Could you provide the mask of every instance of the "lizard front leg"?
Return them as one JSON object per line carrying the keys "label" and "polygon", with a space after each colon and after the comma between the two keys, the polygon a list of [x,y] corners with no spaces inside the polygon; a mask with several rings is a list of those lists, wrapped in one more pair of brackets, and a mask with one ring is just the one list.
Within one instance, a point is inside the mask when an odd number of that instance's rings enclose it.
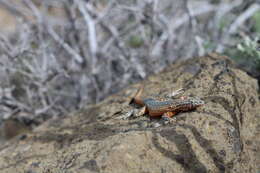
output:
{"label": "lizard front leg", "polygon": [[146,106],[144,106],[133,115],[136,117],[142,116],[148,113],[148,110]]}
{"label": "lizard front leg", "polygon": [[176,121],[176,120],[172,118],[173,116],[177,114],[177,112],[166,112],[162,115],[162,119],[168,122],[172,123]]}

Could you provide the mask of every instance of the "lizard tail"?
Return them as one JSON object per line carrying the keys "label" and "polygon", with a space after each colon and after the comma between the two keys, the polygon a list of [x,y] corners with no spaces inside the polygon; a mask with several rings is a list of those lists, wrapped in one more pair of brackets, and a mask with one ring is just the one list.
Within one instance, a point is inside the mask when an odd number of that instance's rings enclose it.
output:
{"label": "lizard tail", "polygon": [[134,98],[133,97],[133,102],[139,105],[144,106],[144,102],[142,98],[141,97],[142,93],[144,89],[144,85],[141,85],[141,86],[137,92]]}

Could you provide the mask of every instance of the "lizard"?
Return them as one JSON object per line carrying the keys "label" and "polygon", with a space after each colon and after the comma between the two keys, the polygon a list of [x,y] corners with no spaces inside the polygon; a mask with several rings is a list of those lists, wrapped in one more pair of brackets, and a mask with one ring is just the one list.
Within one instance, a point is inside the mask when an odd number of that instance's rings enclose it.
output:
{"label": "lizard", "polygon": [[[184,96],[178,99],[174,99],[158,100],[152,98],[148,98],[144,99],[141,96],[145,86],[141,86],[134,97],[132,98],[131,103],[133,102],[137,104],[138,105],[143,106],[142,112],[142,116],[143,114],[147,114],[151,117],[162,117],[168,119],[170,119],[175,115],[180,112],[183,112],[193,110],[205,104],[206,103],[202,100],[198,98],[192,97],[184,97]],[[181,93],[182,89],[177,90],[172,96],[173,98],[176,95]]]}

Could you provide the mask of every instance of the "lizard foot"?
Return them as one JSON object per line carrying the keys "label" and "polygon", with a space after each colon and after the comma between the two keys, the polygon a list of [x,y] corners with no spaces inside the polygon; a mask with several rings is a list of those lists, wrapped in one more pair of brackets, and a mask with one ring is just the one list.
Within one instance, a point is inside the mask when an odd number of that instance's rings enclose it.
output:
{"label": "lizard foot", "polygon": [[163,114],[162,117],[162,118],[166,124],[171,123],[176,123],[176,118],[174,117],[173,116],[177,113],[173,112],[167,112]]}
{"label": "lizard foot", "polygon": [[184,89],[182,88],[179,89],[174,91],[170,94],[169,93],[168,97],[173,98],[180,94],[182,94],[184,91]]}
{"label": "lizard foot", "polygon": [[176,123],[176,118],[174,117],[175,118],[171,118],[167,116],[162,116],[162,120],[163,120],[165,124],[172,123],[170,124]]}

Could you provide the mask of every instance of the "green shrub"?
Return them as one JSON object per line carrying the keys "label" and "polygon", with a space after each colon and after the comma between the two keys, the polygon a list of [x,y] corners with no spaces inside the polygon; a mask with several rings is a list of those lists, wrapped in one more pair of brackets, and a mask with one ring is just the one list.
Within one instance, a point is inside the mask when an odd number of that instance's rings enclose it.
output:
{"label": "green shrub", "polygon": [[254,75],[256,75],[260,73],[260,57],[259,44],[257,41],[258,39],[253,40],[248,37],[246,37],[243,41],[234,48],[228,49],[226,50],[226,54],[231,57],[234,61],[238,63],[238,65],[242,67],[245,70],[249,72]]}
{"label": "green shrub", "polygon": [[260,34],[260,10],[256,12],[253,16],[253,23],[254,21],[253,29],[254,31]]}
{"label": "green shrub", "polygon": [[133,48],[140,48],[144,43],[143,39],[141,37],[137,35],[134,35],[130,37],[128,41],[128,45]]}

